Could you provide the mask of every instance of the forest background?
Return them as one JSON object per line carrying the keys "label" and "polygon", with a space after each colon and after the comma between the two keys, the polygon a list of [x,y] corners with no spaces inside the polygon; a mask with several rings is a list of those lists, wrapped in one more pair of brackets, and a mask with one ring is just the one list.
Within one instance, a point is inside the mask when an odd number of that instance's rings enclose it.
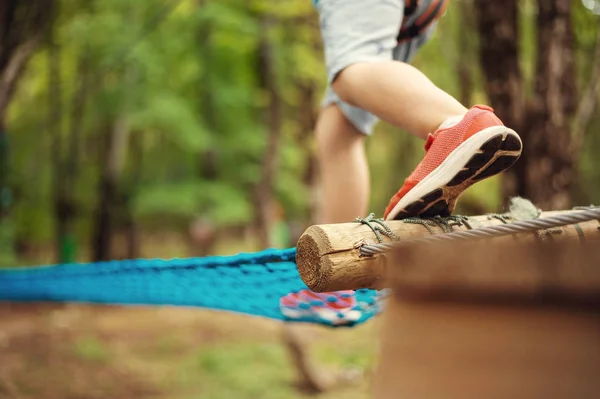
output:
{"label": "forest background", "polygon": [[[131,258],[203,256],[293,246],[299,234],[318,219],[318,166],[315,159],[313,131],[326,77],[317,17],[311,0],[41,0],[29,2],[9,0],[0,3],[0,266],[10,266]],[[437,84],[466,104],[487,103],[524,138],[524,152],[518,163],[506,173],[472,187],[464,195],[456,212],[469,215],[500,211],[510,196],[523,195],[545,211],[600,202],[600,111],[600,0],[453,0],[430,42],[419,53],[413,63]],[[372,180],[371,210],[380,216],[388,200],[423,156],[423,142],[383,122],[366,142]],[[246,354],[252,358],[258,349],[276,357],[267,379],[279,379],[283,354],[250,338],[247,349],[228,349],[219,354],[202,351],[201,367],[217,374]],[[111,362],[111,344],[93,329],[74,339],[77,370],[82,359]],[[0,394],[16,389],[25,398],[17,372],[3,373],[0,365]],[[348,336],[346,359],[368,359],[356,342],[369,341],[360,333]],[[258,397],[245,378],[232,397]],[[130,315],[113,310],[103,315],[116,325]],[[216,326],[205,320],[198,325],[204,334]],[[185,366],[158,356],[158,364]],[[43,344],[37,356],[49,356]],[[34,334],[46,331],[35,323]],[[212,397],[230,397],[216,390]],[[30,339],[23,347],[34,348]]]}

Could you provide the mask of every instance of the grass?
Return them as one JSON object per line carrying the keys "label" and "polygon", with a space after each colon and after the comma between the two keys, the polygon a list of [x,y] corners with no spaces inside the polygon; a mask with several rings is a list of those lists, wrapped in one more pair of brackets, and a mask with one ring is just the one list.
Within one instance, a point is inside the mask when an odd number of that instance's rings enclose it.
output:
{"label": "grass", "polygon": [[110,357],[110,354],[102,341],[95,337],[91,336],[83,336],[76,339],[74,346],[75,355],[82,359],[91,361],[104,362],[108,361]]}
{"label": "grass", "polygon": [[[80,305],[61,306],[32,304],[28,305],[0,304],[0,399],[25,399],[42,397],[46,399],[91,399],[111,397],[121,399],[188,399],[197,398],[220,399],[289,399],[306,397],[296,389],[296,376],[281,341],[281,323],[240,315],[194,309],[162,307],[107,307]],[[353,329],[332,329],[316,326],[297,326],[319,365],[332,370],[372,367],[375,353],[374,338],[376,321]],[[368,382],[363,382],[358,386],[349,386],[320,395],[321,399],[356,399],[368,397]]]}

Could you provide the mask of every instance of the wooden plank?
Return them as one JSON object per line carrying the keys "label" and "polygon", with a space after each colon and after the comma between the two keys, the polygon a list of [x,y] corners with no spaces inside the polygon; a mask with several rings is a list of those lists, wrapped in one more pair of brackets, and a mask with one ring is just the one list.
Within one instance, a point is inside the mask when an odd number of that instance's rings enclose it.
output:
{"label": "wooden plank", "polygon": [[383,317],[380,360],[375,374],[373,395],[374,399],[403,398],[456,399],[504,398],[525,399],[564,399],[597,397],[600,387],[600,247],[597,239],[586,243],[568,241],[521,244],[517,242],[477,244],[413,246],[395,251],[389,255],[389,281],[394,293],[389,297]]}
{"label": "wooden plank", "polygon": [[[300,238],[297,244],[298,253],[296,260],[300,276],[310,289],[316,292],[325,292],[350,289],[369,288],[381,289],[385,287],[385,256],[361,257],[358,249],[362,243],[377,243],[375,234],[368,226],[355,223],[310,226]],[[542,233],[547,239],[560,240],[571,237],[581,240],[591,237],[600,236],[598,220],[575,224]],[[406,223],[402,221],[386,222],[393,232],[402,240],[421,237],[432,234],[423,225]],[[473,227],[493,226],[504,223],[498,219],[483,215],[468,218],[468,222]],[[513,240],[532,241],[539,239],[539,234],[532,232],[506,237],[494,238],[493,241]],[[559,214],[566,214],[574,211],[543,212],[540,217],[547,217]],[[453,227],[454,231],[468,230],[467,225]],[[433,226],[432,228],[436,234],[443,233],[442,228]],[[385,242],[392,241],[388,237],[383,237]]]}
{"label": "wooden plank", "polygon": [[473,298],[479,301],[535,301],[546,302],[555,300],[564,303],[586,303],[591,306],[600,305],[600,237],[589,238],[585,243],[571,237],[560,240],[535,242],[511,241],[462,241],[421,244],[400,247],[388,254],[387,282],[386,286],[394,288],[396,293],[406,298],[417,297],[421,300],[434,300],[438,298],[463,300]]}
{"label": "wooden plank", "polygon": [[438,399],[565,399],[597,397],[600,390],[600,318],[595,314],[571,309],[491,304],[402,301],[393,298],[386,308],[382,328],[380,358],[373,381],[373,399],[417,398]]}

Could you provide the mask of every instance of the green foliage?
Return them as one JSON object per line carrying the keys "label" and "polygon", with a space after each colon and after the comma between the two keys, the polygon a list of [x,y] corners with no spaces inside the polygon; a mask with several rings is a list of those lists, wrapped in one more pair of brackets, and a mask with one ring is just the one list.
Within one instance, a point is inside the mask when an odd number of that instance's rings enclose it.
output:
{"label": "green foliage", "polygon": [[[117,191],[140,223],[160,217],[162,229],[181,228],[183,223],[199,216],[222,228],[251,225],[256,219],[255,189],[261,179],[269,132],[267,113],[270,97],[261,85],[258,58],[261,41],[265,39],[272,51],[283,122],[272,190],[280,218],[308,222],[310,199],[315,189],[306,185],[308,171],[315,167],[307,156],[314,147],[305,121],[318,109],[325,78],[318,21],[310,0],[203,0],[109,0],[105,1],[61,0],[57,29],[61,85],[57,96],[50,96],[47,44],[41,46],[30,62],[9,110],[7,125],[11,140],[12,186],[15,198],[11,213],[16,237],[34,243],[49,242],[54,232],[55,137],[50,136],[49,114],[53,104],[60,103],[61,158],[67,163],[76,125],[76,105],[85,105],[79,133],[77,173],[68,189],[77,204],[76,233],[80,242],[89,241],[99,196],[99,180],[107,164],[106,144],[119,124],[126,126],[123,164],[118,168]],[[473,79],[471,102],[486,102],[477,61],[477,38],[458,6],[451,6],[429,43],[423,47],[413,62],[438,85],[457,97],[462,93],[456,69],[466,61]],[[379,212],[423,154],[422,141],[382,123],[367,143],[372,180],[371,210]],[[598,17],[577,1],[573,3],[577,46],[579,86],[584,89],[592,64],[589,56],[595,45]],[[535,70],[535,1],[520,2],[521,64],[528,83],[533,82]],[[492,212],[500,205],[498,178],[467,192],[468,197]],[[594,188],[597,177],[594,155],[599,144],[593,138],[585,148],[581,166],[584,185]],[[303,94],[307,88],[314,91],[307,108]],[[597,197],[596,190],[590,187],[580,198]],[[83,84],[84,96],[78,97]]]}
{"label": "green foliage", "polygon": [[204,182],[199,180],[172,184],[165,183],[153,186],[140,188],[135,200],[134,208],[140,217],[162,214],[185,217],[206,212],[215,224],[224,226],[245,224],[251,221],[252,211],[249,204],[238,190],[223,182]]}
{"label": "green foliage", "polygon": [[156,131],[161,131],[168,132],[170,137],[177,145],[177,147],[183,151],[197,152],[207,148],[209,143],[209,137],[205,128],[199,119],[197,114],[185,99],[172,95],[167,92],[145,99],[142,103],[140,109],[129,115],[130,126],[133,130],[149,132]]}

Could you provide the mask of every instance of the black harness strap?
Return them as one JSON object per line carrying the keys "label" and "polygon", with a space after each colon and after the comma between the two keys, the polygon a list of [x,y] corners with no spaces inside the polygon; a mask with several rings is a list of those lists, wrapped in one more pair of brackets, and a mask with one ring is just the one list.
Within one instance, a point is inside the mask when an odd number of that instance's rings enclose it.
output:
{"label": "black harness strap", "polygon": [[418,0],[405,0],[404,17],[405,18],[412,16],[416,10],[418,5]]}
{"label": "black harness strap", "polygon": [[[425,20],[418,24],[416,23],[410,26],[405,29],[402,29],[397,37],[397,40],[400,41],[412,39],[416,37],[439,16],[440,11],[443,7],[447,0],[437,0],[435,7],[430,13]],[[409,16],[406,11],[409,7],[414,5],[414,10],[413,8],[412,13],[414,13],[417,7],[418,0],[406,0],[411,3],[405,6],[405,15]]]}

